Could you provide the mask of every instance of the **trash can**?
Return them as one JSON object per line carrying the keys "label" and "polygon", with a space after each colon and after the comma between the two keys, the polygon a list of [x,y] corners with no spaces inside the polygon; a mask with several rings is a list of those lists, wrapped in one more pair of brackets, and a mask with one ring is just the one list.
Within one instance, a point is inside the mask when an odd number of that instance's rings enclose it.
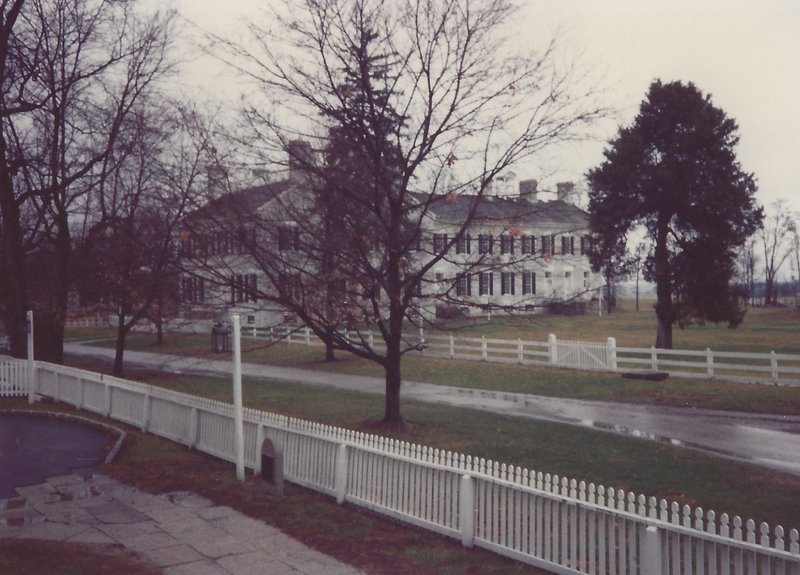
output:
{"label": "trash can", "polygon": [[212,328],[212,352],[217,353],[225,353],[230,352],[230,340],[231,332],[230,328],[220,323],[216,323]]}

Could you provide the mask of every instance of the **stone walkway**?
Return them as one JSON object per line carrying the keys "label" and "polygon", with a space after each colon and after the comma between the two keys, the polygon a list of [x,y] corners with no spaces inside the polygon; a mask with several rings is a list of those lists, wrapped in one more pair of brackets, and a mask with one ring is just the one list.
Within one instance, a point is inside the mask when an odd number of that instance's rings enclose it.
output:
{"label": "stone walkway", "polygon": [[40,485],[17,488],[20,497],[0,502],[0,538],[18,538],[87,543],[118,544],[148,559],[163,570],[164,575],[241,575],[258,574],[281,575],[356,575],[362,572],[314,550],[291,538],[274,527],[248,517],[229,507],[215,505],[208,499],[186,492],[152,495],[101,475],[82,476],[73,474],[50,479]]}

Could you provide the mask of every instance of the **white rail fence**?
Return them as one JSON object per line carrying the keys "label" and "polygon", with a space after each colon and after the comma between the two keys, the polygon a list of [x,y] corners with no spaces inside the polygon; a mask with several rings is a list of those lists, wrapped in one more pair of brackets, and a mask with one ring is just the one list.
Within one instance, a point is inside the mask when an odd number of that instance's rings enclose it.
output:
{"label": "white rail fence", "polygon": [[[557,573],[618,575],[695,574],[800,575],[800,536],[795,528],[790,531],[733,517],[632,493],[431,448],[245,408],[246,465],[260,474],[260,447],[266,438],[283,452],[285,479],[299,484],[447,536]],[[235,459],[233,406],[223,403],[78,369],[36,362],[36,393],[127,423],[231,462]],[[23,374],[20,360],[0,358],[0,374]]]}
{"label": "white rail fence", "polygon": [[[456,337],[452,335],[425,335],[421,330],[408,344],[420,346],[420,353],[431,357],[483,361],[495,363],[534,365],[617,372],[636,371],[661,371],[680,377],[723,380],[747,383],[772,383],[800,386],[800,354],[723,352],[709,350],[671,350],[655,348],[618,347],[614,337],[601,342],[559,340],[551,334],[546,342],[522,340],[493,339],[484,337]],[[309,346],[319,346],[323,343],[307,328],[294,329],[284,326],[269,328],[246,327],[241,330],[244,336]],[[346,332],[346,336],[376,349],[382,346],[381,338],[370,331],[360,332]]]}

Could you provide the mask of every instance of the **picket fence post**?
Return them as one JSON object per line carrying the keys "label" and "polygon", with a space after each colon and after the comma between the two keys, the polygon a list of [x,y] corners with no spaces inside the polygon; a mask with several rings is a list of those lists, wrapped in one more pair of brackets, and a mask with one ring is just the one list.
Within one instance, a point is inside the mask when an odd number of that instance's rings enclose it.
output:
{"label": "picket fence post", "polygon": [[779,377],[778,368],[778,361],[776,353],[774,351],[770,351],[770,356],[771,376],[774,381],[778,381]]}
{"label": "picket fence post", "polygon": [[261,472],[261,453],[262,445],[264,441],[264,424],[258,423],[256,429],[255,452],[254,465],[253,470],[254,476],[260,476]]}
{"label": "picket fence post", "polygon": [[463,546],[470,548],[474,546],[475,528],[475,479],[467,474],[463,474],[460,483],[459,506],[459,525],[461,533],[461,541]]}
{"label": "picket fence post", "polygon": [[[112,390],[109,384],[104,382],[104,387],[103,414],[106,418],[110,417],[112,409]],[[58,375],[56,379],[59,379]]]}
{"label": "picket fence post", "polygon": [[304,331],[304,342],[306,346],[310,346],[310,328],[305,326]]}
{"label": "picket fence post", "polygon": [[347,489],[348,477],[348,449],[346,444],[339,444],[336,456],[334,482],[334,489],[336,496],[337,503],[341,504],[345,501]]}
{"label": "picket fence post", "polygon": [[658,365],[657,352],[655,346],[651,346],[651,368],[654,372],[658,369]]}
{"label": "picket fence post", "polygon": [[454,337],[452,333],[450,333],[449,336],[449,355],[450,359],[454,359],[455,357],[455,346]]}
{"label": "picket fence post", "polygon": [[642,571],[643,575],[660,575],[662,572],[663,558],[663,553],[660,532],[657,527],[651,525],[646,528],[644,533]]}
{"label": "picket fence post", "polygon": [[548,339],[548,344],[549,362],[552,364],[558,364],[557,341],[555,334],[549,334]]}
{"label": "picket fence post", "polygon": [[186,442],[188,449],[195,449],[197,445],[199,425],[199,415],[197,407],[191,407],[189,424],[187,432],[188,434]]}
{"label": "picket fence post", "polygon": [[715,375],[714,368],[714,361],[712,349],[708,348],[706,350],[706,354],[707,374],[708,378],[713,379]]}
{"label": "picket fence post", "polygon": [[522,338],[518,338],[517,343],[517,359],[519,364],[523,364],[524,358],[524,352],[523,343],[521,339]]}
{"label": "picket fence post", "polygon": [[486,340],[485,336],[481,336],[481,356],[484,361],[486,361],[488,357],[487,343]]}
{"label": "picket fence post", "polygon": [[143,433],[147,433],[149,431],[151,412],[151,398],[150,394],[145,394],[143,398],[142,418],[142,422],[140,428]]}
{"label": "picket fence post", "polygon": [[608,369],[615,370],[617,369],[616,339],[613,337],[608,337],[607,342],[607,355]]}

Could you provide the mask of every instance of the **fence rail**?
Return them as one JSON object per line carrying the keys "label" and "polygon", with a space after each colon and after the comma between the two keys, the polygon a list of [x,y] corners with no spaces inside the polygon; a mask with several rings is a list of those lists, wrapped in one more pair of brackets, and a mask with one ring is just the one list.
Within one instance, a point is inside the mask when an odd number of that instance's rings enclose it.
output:
{"label": "fence rail", "polygon": [[[638,370],[667,372],[671,375],[689,378],[714,379],[746,383],[766,383],[800,386],[800,354],[771,353],[747,353],[705,350],[673,350],[654,348],[618,347],[614,337],[602,342],[595,342],[560,340],[551,334],[546,342],[498,339],[482,337],[457,337],[453,335],[426,335],[421,331],[406,343],[419,347],[418,353],[428,357],[483,361],[494,363],[549,366],[588,370],[618,372]],[[242,332],[244,336],[309,346],[320,346],[324,344],[307,328],[292,328],[285,325],[271,328],[243,327]],[[362,341],[374,349],[380,349],[382,343],[379,337],[371,331],[363,332],[345,332],[344,336],[355,341]]]}
{"label": "fence rail", "polygon": [[[456,539],[557,573],[618,575],[685,574],[691,573],[764,575],[769,574],[800,575],[800,534],[748,521],[645,496],[450,452],[250,409],[244,409],[246,466],[260,474],[260,450],[264,439],[269,439],[282,451],[286,479],[330,495]],[[235,460],[233,405],[73,368],[36,361],[34,392],[138,427],[231,462]],[[11,378],[24,375],[21,361],[0,357],[0,372]]]}

